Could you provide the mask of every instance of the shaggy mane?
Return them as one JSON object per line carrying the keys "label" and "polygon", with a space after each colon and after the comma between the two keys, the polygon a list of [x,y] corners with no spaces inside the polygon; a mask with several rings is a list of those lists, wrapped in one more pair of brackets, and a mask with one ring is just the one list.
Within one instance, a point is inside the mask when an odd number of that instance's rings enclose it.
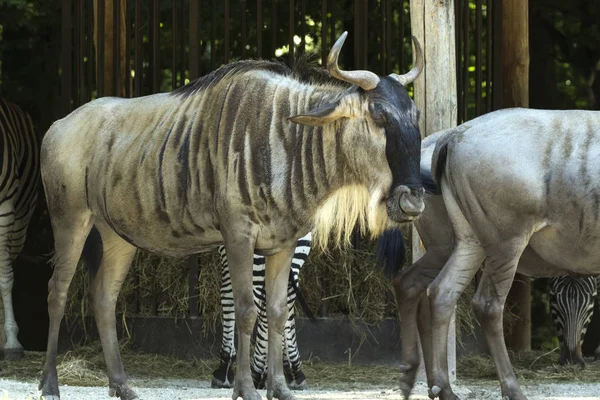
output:
{"label": "shaggy mane", "polygon": [[352,85],[336,79],[330,76],[327,70],[321,66],[316,61],[318,55],[310,53],[305,53],[295,59],[293,70],[281,61],[255,60],[243,60],[235,61],[220,67],[206,75],[196,79],[183,86],[172,91],[170,95],[177,96],[188,97],[199,91],[207,89],[217,84],[225,78],[245,73],[251,71],[265,71],[292,78],[300,82],[312,84],[326,84],[336,86],[345,89]]}
{"label": "shaggy mane", "polygon": [[377,191],[371,194],[364,185],[352,185],[343,187],[332,194],[317,211],[315,216],[313,234],[313,246],[322,251],[326,250],[331,241],[333,246],[338,247],[350,244],[354,227],[357,225],[361,234],[369,231],[372,238],[378,237],[391,226],[384,203],[381,203],[382,192]]}

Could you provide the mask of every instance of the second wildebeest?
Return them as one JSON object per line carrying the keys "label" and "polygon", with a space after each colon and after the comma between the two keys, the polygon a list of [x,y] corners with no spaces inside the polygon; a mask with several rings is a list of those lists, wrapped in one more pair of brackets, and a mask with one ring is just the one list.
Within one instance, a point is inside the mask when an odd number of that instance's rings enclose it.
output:
{"label": "second wildebeest", "polygon": [[52,125],[42,143],[42,175],[55,241],[54,272],[49,284],[48,302],[50,321],[47,354],[40,386],[45,399],[59,398],[56,363],[59,327],[64,311],[67,291],[86,240],[93,226],[99,233],[103,247],[102,258],[90,287],[91,305],[98,326],[108,372],[110,394],[129,400],[138,397],[128,384],[119,353],[115,324],[115,302],[137,247],[162,255],[185,256],[225,245],[228,256],[238,331],[238,369],[232,398],[259,399],[250,374],[250,339],[256,316],[252,290],[253,251],[266,256],[266,285],[269,340],[267,398],[294,399],[284,379],[282,360],[282,335],[287,314],[286,295],[291,259],[298,239],[312,230],[319,245],[324,248],[332,235],[334,244],[348,241],[355,224],[375,234],[403,222],[412,220],[423,211],[423,189],[419,178],[420,140],[417,109],[403,87],[418,77],[423,67],[422,52],[416,40],[416,65],[405,75],[380,76],[368,71],[340,71],[337,60],[347,33],[342,34],[331,50],[326,63],[331,76],[347,83],[309,83],[299,80],[283,63],[263,61],[241,61],[229,64],[171,93],[131,99],[105,98],[86,104]]}
{"label": "second wildebeest", "polygon": [[419,362],[418,341],[420,335],[431,398],[457,399],[448,380],[447,343],[449,322],[459,296],[485,261],[482,276],[473,300],[473,309],[483,329],[499,377],[503,399],[526,400],[519,386],[506,350],[502,321],[504,304],[516,272],[533,277],[546,277],[570,275],[588,276],[600,273],[600,148],[600,112],[573,110],[569,111],[510,109],[490,113],[426,138],[422,144],[422,172],[428,183],[434,176],[442,195],[426,195],[426,210],[415,223],[426,250],[424,256],[393,279],[402,325],[401,390],[407,399],[413,387]]}

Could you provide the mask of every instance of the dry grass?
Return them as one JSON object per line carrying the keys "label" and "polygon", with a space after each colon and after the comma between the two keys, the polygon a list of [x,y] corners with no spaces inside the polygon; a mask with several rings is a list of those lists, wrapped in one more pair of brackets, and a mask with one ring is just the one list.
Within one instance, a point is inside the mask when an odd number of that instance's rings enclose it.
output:
{"label": "dry grass", "polygon": [[[521,381],[550,382],[559,382],[563,381],[576,382],[597,382],[600,375],[600,363],[596,362],[588,362],[586,368],[582,370],[579,366],[571,365],[562,366],[558,364],[559,352],[558,347],[550,351],[536,351],[516,353],[511,353],[510,356],[517,378]],[[459,379],[495,380],[497,377],[495,367],[492,360],[489,356],[473,354],[461,357],[458,361],[457,370]]]}

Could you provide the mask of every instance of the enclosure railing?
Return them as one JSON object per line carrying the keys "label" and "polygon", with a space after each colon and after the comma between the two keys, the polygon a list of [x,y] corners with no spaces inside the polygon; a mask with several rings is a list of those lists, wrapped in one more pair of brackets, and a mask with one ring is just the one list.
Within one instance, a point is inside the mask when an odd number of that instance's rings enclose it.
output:
{"label": "enclosure railing", "polygon": [[[333,42],[346,29],[350,34],[339,61],[345,68],[366,69],[382,74],[406,71],[412,64],[409,0],[257,0],[253,1],[207,0],[62,0],[61,109],[62,115],[95,98],[110,95],[135,97],[174,89],[233,60],[249,58],[275,58],[292,65],[296,56],[305,52],[314,53],[318,61],[324,60]],[[456,19],[456,50],[459,123],[497,108],[494,85],[500,79],[501,35],[500,0],[454,0]],[[198,316],[198,264],[192,257],[189,267],[189,316]],[[320,314],[327,314],[327,306],[324,302]]]}

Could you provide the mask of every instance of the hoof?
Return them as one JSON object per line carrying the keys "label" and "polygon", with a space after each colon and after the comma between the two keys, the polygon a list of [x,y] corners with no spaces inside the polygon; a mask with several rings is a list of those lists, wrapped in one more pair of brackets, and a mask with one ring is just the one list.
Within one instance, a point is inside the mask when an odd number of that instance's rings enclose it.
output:
{"label": "hoof", "polygon": [[408,400],[413,389],[415,383],[417,370],[417,366],[410,366],[405,364],[400,366],[400,372],[399,385],[404,399]]}
{"label": "hoof", "polygon": [[226,381],[224,382],[213,376],[211,382],[211,388],[216,388],[214,389],[223,388],[232,388],[233,386],[233,382]]}
{"label": "hoof", "polygon": [[291,390],[295,390],[299,391],[308,390],[308,386],[306,380],[304,380],[300,382],[294,381],[290,382],[288,385]]}
{"label": "hoof", "polygon": [[272,400],[274,398],[281,400],[296,400],[296,398],[289,389],[285,388],[286,389],[274,390],[267,390],[267,398],[268,400]]}
{"label": "hoof", "polygon": [[232,397],[232,400],[236,400],[241,397],[244,400],[262,400],[262,399],[260,395],[256,389],[252,388],[251,389],[245,390],[240,390],[234,389]]}
{"label": "hoof", "polygon": [[123,400],[132,400],[139,399],[138,395],[126,384],[122,384],[115,387],[109,387],[109,397],[117,397]]}
{"label": "hoof", "polygon": [[4,358],[5,360],[12,361],[16,361],[22,359],[24,356],[24,352],[23,348],[16,348],[14,349],[5,349],[3,350]]}
{"label": "hoof", "polygon": [[60,400],[60,398],[59,396],[49,395],[47,396],[39,395],[38,400]]}
{"label": "hoof", "polygon": [[460,398],[454,394],[454,393],[449,387],[445,389],[443,389],[439,386],[435,385],[429,389],[429,393],[428,394],[430,399],[434,399],[438,397],[442,400],[460,400]]}

